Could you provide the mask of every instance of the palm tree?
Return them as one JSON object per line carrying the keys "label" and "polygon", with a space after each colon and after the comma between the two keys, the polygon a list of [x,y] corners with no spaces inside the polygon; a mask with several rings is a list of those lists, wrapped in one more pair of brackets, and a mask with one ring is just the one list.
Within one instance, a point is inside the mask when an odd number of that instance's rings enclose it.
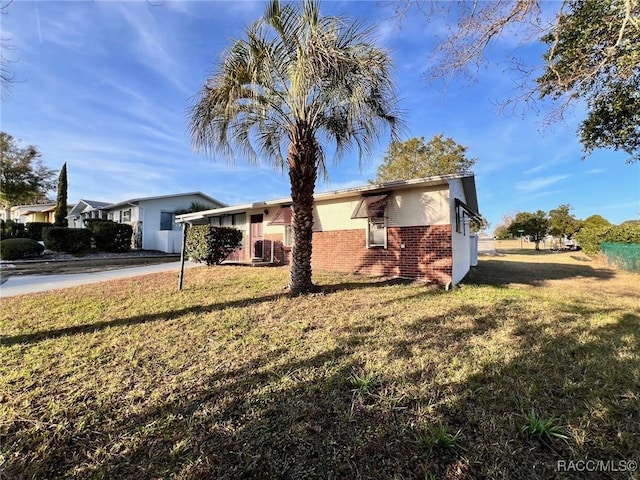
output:
{"label": "palm tree", "polygon": [[270,159],[274,168],[288,171],[291,186],[293,246],[289,288],[292,295],[309,292],[313,289],[311,265],[314,190],[318,172],[327,175],[323,142],[335,143],[335,160],[339,161],[344,153],[353,146],[357,148],[360,161],[366,156],[383,130],[389,126],[393,138],[397,138],[399,123],[395,90],[390,74],[391,59],[387,52],[373,45],[371,38],[373,31],[337,17],[319,15],[319,2],[314,0],[285,4],[272,0],[262,18],[247,30],[245,39],[238,40],[226,51],[220,64],[206,81],[190,113],[190,133],[195,149],[208,154],[219,152],[231,159],[236,152],[257,163],[260,156]]}

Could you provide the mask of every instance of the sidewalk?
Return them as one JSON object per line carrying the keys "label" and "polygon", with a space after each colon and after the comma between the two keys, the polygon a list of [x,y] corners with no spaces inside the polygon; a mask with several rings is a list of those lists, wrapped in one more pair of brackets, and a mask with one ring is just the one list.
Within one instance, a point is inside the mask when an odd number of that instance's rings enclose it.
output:
{"label": "sidewalk", "polygon": [[[0,287],[0,298],[25,294],[72,287],[117,279],[126,278],[167,271],[180,271],[180,261],[167,263],[98,272],[78,274],[38,275],[10,276]],[[197,263],[186,261],[184,269],[202,265]]]}

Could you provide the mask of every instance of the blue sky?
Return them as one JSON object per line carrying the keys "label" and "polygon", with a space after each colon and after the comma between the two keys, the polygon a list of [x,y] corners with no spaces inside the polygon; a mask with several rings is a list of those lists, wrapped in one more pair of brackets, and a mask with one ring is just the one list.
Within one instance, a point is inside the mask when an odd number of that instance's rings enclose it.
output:
{"label": "blue sky", "polygon": [[[18,0],[9,5],[1,19],[2,37],[11,39],[14,49],[8,52],[17,81],[10,94],[1,100],[0,129],[40,149],[44,163],[57,170],[67,161],[69,180],[69,203],[81,198],[115,202],[130,198],[200,190],[228,204],[285,197],[290,193],[287,174],[271,170],[267,164],[256,167],[238,157],[232,166],[222,158],[208,158],[193,152],[187,133],[187,108],[232,39],[242,37],[244,28],[260,16],[264,4],[245,1],[145,1],[132,2],[46,1],[34,2]],[[580,105],[561,123],[545,129],[542,124],[543,113],[522,108],[517,114],[499,114],[495,104],[513,94],[517,81],[504,61],[518,52],[535,60],[543,50],[537,42],[520,47],[512,34],[498,40],[487,53],[492,62],[480,71],[476,82],[456,80],[446,85],[426,83],[424,76],[437,35],[448,28],[444,23],[429,23],[415,11],[398,24],[391,9],[376,2],[323,2],[322,13],[341,14],[378,26],[378,42],[389,49],[394,60],[394,74],[406,123],[404,137],[423,136],[427,139],[440,132],[469,147],[468,154],[478,159],[475,170],[480,209],[494,228],[506,212],[548,210],[568,202],[579,219],[597,213],[615,223],[640,217],[640,164],[625,164],[626,154],[599,150],[584,161],[575,131],[582,117]],[[329,167],[330,182],[318,181],[317,192],[366,184],[373,177],[388,145],[389,137],[382,138],[374,155],[360,168],[356,157],[345,157],[340,165]]]}

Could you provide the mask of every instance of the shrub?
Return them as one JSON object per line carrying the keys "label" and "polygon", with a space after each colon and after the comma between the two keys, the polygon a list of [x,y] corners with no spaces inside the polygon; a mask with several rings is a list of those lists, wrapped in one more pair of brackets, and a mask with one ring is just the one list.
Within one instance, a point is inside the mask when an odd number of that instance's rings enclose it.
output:
{"label": "shrub", "polygon": [[3,220],[1,224],[1,238],[28,238],[25,228],[24,224],[10,220],[5,221]]}
{"label": "shrub", "polygon": [[44,251],[44,247],[36,240],[25,238],[12,238],[3,240],[0,243],[0,259],[5,260],[16,260],[31,256],[39,255]]}
{"label": "shrub", "polygon": [[206,262],[207,265],[218,264],[225,260],[234,250],[241,246],[242,238],[242,232],[237,229],[229,227],[217,227],[209,225],[195,225],[188,228],[187,234],[185,254],[191,259],[197,262]]}
{"label": "shrub", "polygon": [[582,228],[575,236],[580,245],[585,253],[589,255],[593,255],[600,252],[600,245],[605,242],[618,243],[636,243],[640,244],[640,225],[626,223],[618,226],[598,227],[593,228],[589,227]]}
{"label": "shrub", "polygon": [[43,229],[42,233],[44,242],[47,249],[60,252],[71,253],[77,253],[91,249],[91,242],[92,236],[90,230],[85,228],[81,229],[62,227],[48,227]]}
{"label": "shrub", "polygon": [[42,232],[43,228],[50,227],[54,225],[48,222],[31,222],[26,224],[26,229],[28,237],[34,240],[39,241],[43,240],[42,236]]}
{"label": "shrub", "polygon": [[93,219],[89,222],[85,222],[92,233],[93,238],[96,244],[96,249],[111,252],[125,252],[131,250],[131,241],[133,230],[132,225],[116,223],[110,220],[103,220]]}

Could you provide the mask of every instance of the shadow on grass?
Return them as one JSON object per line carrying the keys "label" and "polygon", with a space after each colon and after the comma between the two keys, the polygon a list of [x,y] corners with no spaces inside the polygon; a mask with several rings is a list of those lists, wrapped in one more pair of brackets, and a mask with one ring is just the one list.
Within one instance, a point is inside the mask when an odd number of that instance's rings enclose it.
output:
{"label": "shadow on grass", "polygon": [[601,280],[607,280],[615,277],[615,270],[603,268],[594,268],[588,265],[574,265],[562,263],[534,263],[488,259],[484,257],[477,266],[468,273],[463,282],[469,284],[503,286],[511,284],[526,284],[536,286],[542,285],[549,280],[559,280],[575,278],[593,278]]}
{"label": "shadow on grass", "polygon": [[[115,327],[123,327],[161,321],[167,321],[191,314],[204,314],[229,308],[239,308],[274,301],[281,298],[289,298],[285,292],[281,294],[275,294],[207,305],[201,305],[185,308],[155,313],[78,325],[59,329],[41,331],[32,333],[12,336],[0,337],[0,347],[21,344],[32,344],[50,339],[79,334],[87,334]],[[341,291],[355,290],[367,288],[409,284],[412,281],[401,279],[386,279],[382,280],[373,280],[369,282],[347,282],[336,284],[318,286],[319,294],[329,294]]]}
{"label": "shadow on grass", "polygon": [[204,314],[229,308],[243,307],[276,300],[285,296],[284,293],[259,297],[212,304],[195,306],[186,308],[111,320],[103,321],[63,328],[7,337],[0,337],[0,347],[28,343],[32,344],[50,339],[79,334],[87,334],[115,327],[123,327],[161,321],[167,321],[191,314]]}
{"label": "shadow on grass", "polygon": [[341,291],[347,291],[375,287],[385,287],[401,285],[409,285],[416,282],[414,280],[401,278],[385,278],[380,280],[372,279],[368,282],[347,282],[325,285],[318,285],[319,292],[326,294],[335,293]]}
{"label": "shadow on grass", "polygon": [[[618,321],[584,332],[585,324],[602,316],[602,309],[583,307],[578,317],[568,305],[557,316],[563,327],[555,331],[529,318],[527,300],[504,299],[489,312],[473,305],[438,316],[427,315],[415,322],[402,325],[393,337],[381,337],[374,328],[352,327],[333,337],[336,343],[317,352],[303,349],[292,359],[287,347],[236,359],[232,366],[220,366],[220,370],[139,409],[124,395],[105,402],[92,402],[90,396],[77,412],[91,412],[91,417],[66,417],[66,428],[60,429],[53,423],[40,425],[38,429],[21,419],[4,428],[5,448],[20,448],[23,455],[6,455],[5,474],[10,478],[178,478],[182,480],[217,479],[397,479],[440,478],[448,480],[510,478],[529,480],[544,478],[581,479],[633,479],[633,473],[610,470],[558,472],[558,462],[597,459],[605,461],[639,460],[640,434],[637,351],[640,345],[640,315],[627,310],[610,310],[610,317]],[[567,436],[567,441],[549,439],[521,432],[531,409],[544,418],[552,418]],[[480,354],[473,342],[500,329],[514,338],[510,358]],[[460,431],[460,438],[451,448],[428,447],[429,429],[442,424],[451,433]],[[421,364],[413,359],[415,348],[445,353]],[[401,367],[377,372],[375,367],[402,358]],[[159,370],[158,385],[181,380]],[[510,332],[503,322],[520,318],[520,332]],[[461,327],[455,320],[460,314],[475,320],[470,327]],[[365,379],[358,384],[353,381],[355,373]]]}

